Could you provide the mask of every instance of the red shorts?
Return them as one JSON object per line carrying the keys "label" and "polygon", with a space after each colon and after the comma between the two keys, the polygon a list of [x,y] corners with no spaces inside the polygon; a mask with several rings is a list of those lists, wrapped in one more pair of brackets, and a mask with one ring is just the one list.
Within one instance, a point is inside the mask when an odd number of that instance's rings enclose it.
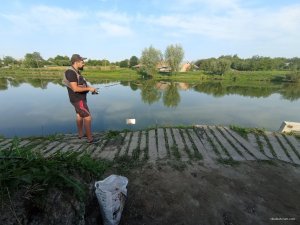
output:
{"label": "red shorts", "polygon": [[73,107],[74,106],[76,113],[80,115],[80,117],[84,117],[82,118],[90,116],[89,107],[88,109],[87,102],[83,100],[81,100],[78,102],[72,103]]}

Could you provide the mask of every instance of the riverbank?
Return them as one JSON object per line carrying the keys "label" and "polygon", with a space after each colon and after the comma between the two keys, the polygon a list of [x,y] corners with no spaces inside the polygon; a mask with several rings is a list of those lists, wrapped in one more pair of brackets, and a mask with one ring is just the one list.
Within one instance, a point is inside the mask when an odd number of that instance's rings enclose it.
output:
{"label": "riverbank", "polygon": [[[48,164],[41,164],[50,175],[54,164],[58,174],[65,174],[65,164],[71,173],[65,184],[51,187],[38,202],[35,198],[41,188],[46,189],[49,181],[40,186],[28,185],[28,177],[24,175],[17,192],[10,192],[9,198],[1,204],[0,222],[4,224],[13,224],[19,220],[23,224],[101,224],[100,211],[94,194],[93,183],[111,174],[120,174],[129,177],[128,196],[122,219],[121,224],[259,224],[278,224],[278,219],[289,224],[297,224],[299,220],[300,179],[300,142],[297,136],[269,132],[257,129],[230,128],[218,126],[199,126],[183,128],[169,127],[137,131],[97,133],[102,142],[94,145],[87,144],[84,139],[79,139],[73,134],[55,135],[47,137],[38,137],[0,140],[1,153],[14,151],[16,155],[11,159],[1,159],[1,168],[7,172],[7,165],[16,165],[22,152],[28,150],[41,154]],[[74,178],[87,189],[87,196],[82,199],[76,197],[76,185]],[[31,160],[19,164],[22,166],[30,164],[35,157],[30,157],[30,154],[22,154]],[[88,168],[96,167],[100,166],[94,175]],[[40,175],[34,170],[26,169],[27,173]],[[62,153],[64,161],[53,162],[53,160],[61,159]],[[33,196],[28,200],[22,196]],[[71,152],[71,158],[65,158]],[[77,167],[78,164],[85,167]]]}
{"label": "riverbank", "polygon": [[[295,72],[286,70],[282,71],[242,71],[230,70],[224,75],[218,75],[206,74],[203,70],[197,71],[180,72],[172,75],[160,73],[152,78],[156,80],[165,80],[186,82],[190,82],[210,80],[225,80],[238,82],[255,81],[264,82],[262,81],[291,82],[299,81],[300,74]],[[123,81],[136,80],[142,78],[142,75],[135,70],[127,68],[109,67],[86,67],[83,73],[89,80],[99,81],[100,80]],[[26,78],[53,79],[60,79],[68,67],[60,67],[37,68],[5,68],[7,69],[0,68],[0,78]]]}

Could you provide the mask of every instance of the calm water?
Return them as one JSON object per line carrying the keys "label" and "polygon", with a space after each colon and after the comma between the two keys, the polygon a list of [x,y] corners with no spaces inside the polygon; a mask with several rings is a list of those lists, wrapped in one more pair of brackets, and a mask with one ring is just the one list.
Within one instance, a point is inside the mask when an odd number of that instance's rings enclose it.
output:
{"label": "calm water", "polygon": [[[108,87],[104,87],[113,83],[105,84],[93,83],[93,86],[100,88],[100,95],[88,95],[88,104],[93,117],[93,130],[98,131],[127,129],[138,129],[164,125],[192,125],[197,124],[220,125],[238,125],[244,127],[258,127],[270,130],[278,130],[283,121],[291,121],[300,122],[299,114],[300,110],[300,87],[289,84],[250,84],[245,87],[233,83],[229,85],[221,82],[197,83],[192,84],[164,82],[142,81],[134,81],[132,82],[122,82],[121,84]],[[61,85],[60,81],[28,80],[0,79],[0,125],[0,135],[8,137],[18,136],[43,135],[70,132],[76,132],[74,110],[69,101],[66,88]],[[125,118],[136,118],[136,125],[132,126],[126,125]]]}

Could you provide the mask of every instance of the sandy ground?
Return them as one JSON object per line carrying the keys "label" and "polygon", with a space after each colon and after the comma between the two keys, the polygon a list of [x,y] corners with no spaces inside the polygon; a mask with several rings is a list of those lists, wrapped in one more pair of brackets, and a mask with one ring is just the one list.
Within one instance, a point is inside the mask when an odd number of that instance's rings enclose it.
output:
{"label": "sandy ground", "polygon": [[272,163],[252,161],[254,162],[243,162],[237,165],[227,165],[223,164],[209,165],[202,165],[201,163],[189,164],[182,170],[178,170],[183,166],[175,163],[162,162],[154,166],[147,166],[142,169],[134,169],[126,176],[129,178],[128,193],[128,197],[124,211],[122,216],[121,225],[147,224],[152,225],[160,224],[183,225],[234,225],[238,225],[300,224],[300,167],[296,167],[285,163],[278,162]]}

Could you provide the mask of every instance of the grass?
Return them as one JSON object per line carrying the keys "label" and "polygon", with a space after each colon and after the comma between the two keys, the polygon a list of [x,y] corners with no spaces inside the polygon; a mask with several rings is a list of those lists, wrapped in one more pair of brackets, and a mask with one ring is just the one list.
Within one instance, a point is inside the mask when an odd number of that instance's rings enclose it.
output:
{"label": "grass", "polygon": [[[196,71],[181,72],[173,75],[163,74],[159,73],[152,78],[156,80],[184,81],[186,82],[189,81],[193,82],[197,81],[216,80],[224,80],[244,82],[253,81],[272,81],[278,79],[278,76],[284,76],[289,75],[292,71],[236,71],[232,70],[228,72],[223,76],[217,75],[207,75],[204,71],[200,70]],[[101,80],[120,81],[136,80],[142,77],[137,71],[127,68],[107,67],[106,69],[103,67],[90,67],[86,66],[83,73],[89,81],[97,81]],[[63,75],[65,71],[68,67],[60,66],[62,67],[56,66],[58,67],[36,68],[16,68],[6,69],[0,68],[0,77],[29,78],[60,79]]]}
{"label": "grass", "polygon": [[236,166],[240,165],[240,162],[234,160],[230,158],[231,159],[226,159],[218,158],[217,161],[218,163],[232,166]]}
{"label": "grass", "polygon": [[246,139],[247,139],[247,134],[249,133],[253,133],[259,135],[263,135],[265,131],[265,129],[263,128],[246,128],[235,125],[230,125],[230,129],[232,129],[233,130]]}
{"label": "grass", "polygon": [[1,196],[6,197],[9,193],[13,193],[23,187],[32,187],[27,190],[32,190],[32,194],[37,195],[35,194],[43,195],[50,189],[54,187],[61,189],[70,189],[78,199],[85,199],[87,192],[87,188],[82,181],[82,179],[93,178],[100,178],[103,173],[111,166],[110,162],[102,160],[94,160],[88,155],[79,156],[80,153],[62,153],[58,152],[45,159],[39,152],[34,152],[29,148],[18,148],[18,140],[15,140],[10,150],[0,151],[0,190]]}

